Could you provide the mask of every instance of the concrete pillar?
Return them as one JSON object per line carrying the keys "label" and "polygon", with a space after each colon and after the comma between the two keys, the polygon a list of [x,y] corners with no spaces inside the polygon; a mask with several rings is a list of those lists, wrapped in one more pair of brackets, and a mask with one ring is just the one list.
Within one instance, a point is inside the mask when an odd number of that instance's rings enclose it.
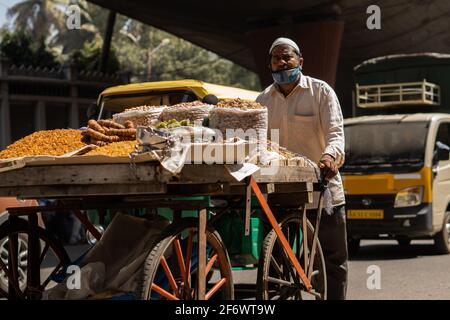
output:
{"label": "concrete pillar", "polygon": [[0,113],[0,148],[3,149],[11,143],[11,132],[10,115],[9,92],[8,83],[3,80],[0,84],[0,94],[1,98]]}
{"label": "concrete pillar", "polygon": [[344,28],[344,22],[337,20],[328,20],[326,21],[317,21],[302,23],[291,23],[268,28],[260,29],[251,32],[247,34],[247,38],[254,55],[258,73],[260,77],[261,83],[264,87],[273,82],[269,68],[269,49],[273,41],[279,37],[287,37],[297,42],[303,55],[304,61],[303,72],[307,75],[323,80],[334,87],[336,78],[336,74],[342,36]]}
{"label": "concrete pillar", "polygon": [[45,102],[43,101],[38,101],[35,107],[36,108],[35,113],[35,130],[38,131],[45,130],[46,128],[46,113]]}
{"label": "concrete pillar", "polygon": [[66,79],[70,81],[70,94],[71,100],[69,114],[69,126],[74,129],[80,128],[79,118],[78,92],[78,88],[76,82],[78,76],[78,72],[77,68],[73,65],[66,65],[65,68],[65,73]]}
{"label": "concrete pillar", "polygon": [[[70,111],[69,124],[71,128],[76,129],[80,127],[79,119],[79,115],[78,94],[78,89],[76,85],[72,85],[71,88],[71,100]],[[81,124],[84,125],[86,124]]]}

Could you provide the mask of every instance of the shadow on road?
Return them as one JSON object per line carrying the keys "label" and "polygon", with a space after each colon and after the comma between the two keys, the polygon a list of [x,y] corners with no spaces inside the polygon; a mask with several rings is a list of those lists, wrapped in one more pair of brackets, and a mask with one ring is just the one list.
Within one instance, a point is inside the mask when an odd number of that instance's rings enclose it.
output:
{"label": "shadow on road", "polygon": [[389,260],[408,259],[415,258],[421,256],[430,256],[439,255],[435,250],[432,243],[413,243],[407,246],[401,246],[395,243],[378,243],[372,243],[368,244],[362,245],[357,253],[350,256],[349,260],[356,261],[385,260]]}
{"label": "shadow on road", "polygon": [[254,300],[256,297],[256,284],[242,283],[235,283],[234,287],[235,293],[235,299],[240,300]]}

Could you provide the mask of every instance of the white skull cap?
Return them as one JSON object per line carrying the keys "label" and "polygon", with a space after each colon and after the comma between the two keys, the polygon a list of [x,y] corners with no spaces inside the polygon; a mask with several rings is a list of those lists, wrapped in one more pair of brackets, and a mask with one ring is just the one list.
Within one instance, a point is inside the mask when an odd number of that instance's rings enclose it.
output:
{"label": "white skull cap", "polygon": [[295,52],[300,55],[300,49],[298,45],[292,40],[288,38],[280,37],[275,40],[271,46],[269,51],[269,55],[270,55],[275,47],[281,45],[288,45],[294,48]]}

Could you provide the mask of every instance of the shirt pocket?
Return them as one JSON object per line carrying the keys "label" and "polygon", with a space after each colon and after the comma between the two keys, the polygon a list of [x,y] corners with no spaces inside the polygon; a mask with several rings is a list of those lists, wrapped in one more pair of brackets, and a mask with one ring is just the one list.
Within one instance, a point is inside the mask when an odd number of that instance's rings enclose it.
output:
{"label": "shirt pocket", "polygon": [[315,118],[317,118],[313,115],[311,116],[307,116],[294,114],[289,117],[288,121],[289,125],[288,126],[290,135],[294,134],[294,136],[301,138],[304,143],[306,138],[308,141],[310,137],[314,135],[314,131],[318,129],[314,127],[316,123]]}
{"label": "shirt pocket", "polygon": [[315,120],[316,116],[314,115],[305,115],[293,114],[290,118],[289,116],[289,120],[291,123],[299,125],[301,128],[305,127],[313,127],[315,124]]}

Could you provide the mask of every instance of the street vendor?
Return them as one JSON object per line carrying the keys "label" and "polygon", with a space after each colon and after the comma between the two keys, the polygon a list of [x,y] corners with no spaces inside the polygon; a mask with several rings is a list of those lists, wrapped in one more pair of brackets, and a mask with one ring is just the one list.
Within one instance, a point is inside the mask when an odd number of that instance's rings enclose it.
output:
{"label": "street vendor", "polygon": [[318,163],[324,176],[328,180],[331,194],[331,211],[329,215],[323,213],[319,231],[319,238],[324,254],[327,272],[328,299],[345,299],[347,286],[347,261],[348,257],[346,235],[345,200],[342,182],[338,169],[344,163],[344,144],[343,117],[338,99],[333,89],[323,81],[304,75],[302,69],[304,61],[299,47],[293,40],[286,38],[277,38],[269,49],[270,67],[274,83],[268,87],[258,96],[256,101],[268,107],[269,123],[269,133],[275,129],[279,130],[279,144],[287,149],[301,154]]}

